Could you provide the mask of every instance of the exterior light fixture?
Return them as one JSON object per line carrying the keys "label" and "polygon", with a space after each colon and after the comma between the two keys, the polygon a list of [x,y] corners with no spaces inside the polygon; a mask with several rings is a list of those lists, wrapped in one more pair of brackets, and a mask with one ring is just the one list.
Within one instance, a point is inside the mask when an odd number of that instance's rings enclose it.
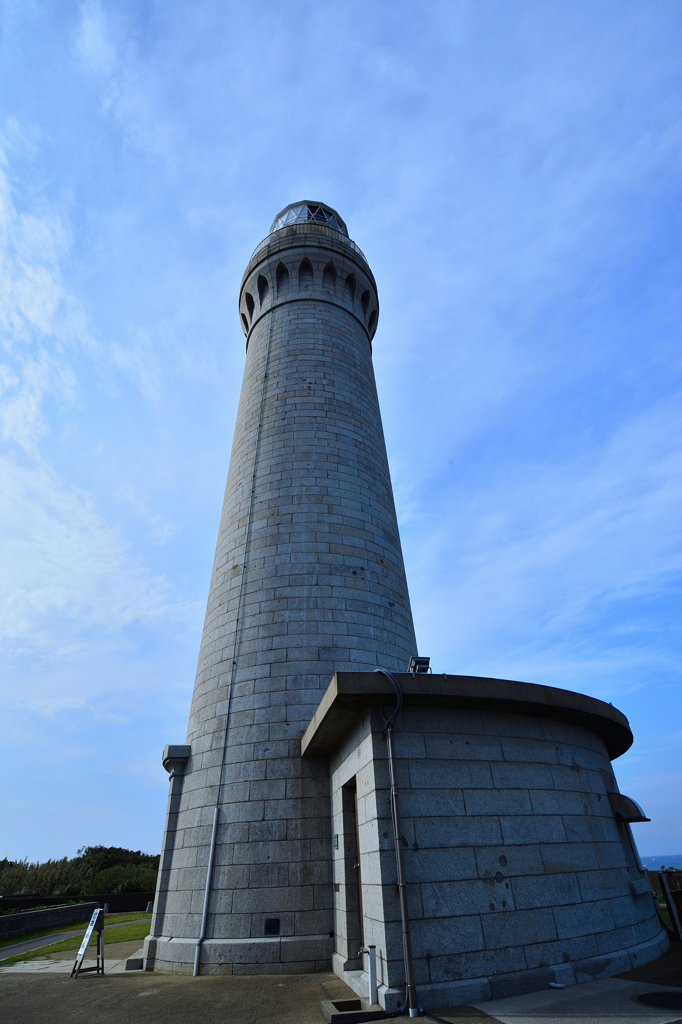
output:
{"label": "exterior light fixture", "polygon": [[412,656],[409,663],[408,670],[412,675],[421,674],[427,674],[430,670],[430,658],[428,657]]}

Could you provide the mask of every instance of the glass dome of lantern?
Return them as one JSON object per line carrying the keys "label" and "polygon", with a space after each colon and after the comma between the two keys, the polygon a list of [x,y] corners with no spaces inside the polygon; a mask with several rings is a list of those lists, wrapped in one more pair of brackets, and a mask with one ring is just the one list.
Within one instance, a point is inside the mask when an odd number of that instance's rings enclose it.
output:
{"label": "glass dome of lantern", "polygon": [[337,212],[324,204],[310,201],[304,201],[288,205],[277,215],[270,229],[270,233],[293,224],[312,222],[330,227],[348,237],[347,227]]}

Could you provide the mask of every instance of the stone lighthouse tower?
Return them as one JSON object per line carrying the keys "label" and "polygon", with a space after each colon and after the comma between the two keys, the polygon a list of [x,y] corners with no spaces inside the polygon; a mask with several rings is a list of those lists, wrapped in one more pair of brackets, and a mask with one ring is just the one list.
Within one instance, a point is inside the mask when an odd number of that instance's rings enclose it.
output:
{"label": "stone lighthouse tower", "polygon": [[[192,973],[273,973],[333,970],[360,996],[384,1007],[450,1006],[611,976],[658,957],[668,943],[630,827],[649,820],[637,802],[619,792],[612,764],[634,741],[628,721],[615,707],[579,692],[512,680],[406,671],[416,647],[371,359],[379,308],[374,277],[338,214],[320,203],[302,202],[285,208],[248,262],[238,305],[246,340],[246,362],[186,743],[164,750],[171,786],[153,921],[145,952],[146,969]],[[682,936],[682,925],[671,897],[668,914]]]}
{"label": "stone lighthouse tower", "polygon": [[171,792],[152,931],[146,946],[147,968],[188,973],[308,971],[329,968],[333,951],[332,851],[327,764],[301,757],[301,737],[335,672],[371,672],[379,666],[404,672],[416,646],[372,363],[372,341],[378,321],[378,296],[372,270],[338,214],[324,204],[303,202],[285,207],[249,260],[240,289],[239,312],[246,340],[246,362],[198,664],[186,745],[166,748],[165,765],[171,772]]}

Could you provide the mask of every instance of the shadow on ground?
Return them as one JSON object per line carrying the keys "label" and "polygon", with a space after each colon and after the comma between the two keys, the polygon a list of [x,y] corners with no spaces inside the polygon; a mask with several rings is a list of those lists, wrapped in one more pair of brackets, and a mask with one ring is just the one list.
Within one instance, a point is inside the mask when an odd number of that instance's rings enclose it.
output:
{"label": "shadow on ground", "polygon": [[116,975],[89,975],[73,980],[67,975],[5,974],[0,979],[0,998],[3,1019],[14,1024],[34,1024],[38,1021],[66,1024],[203,1024],[325,1024],[319,1005],[323,999],[352,998],[354,994],[333,974],[234,977],[218,976],[196,978],[139,972],[129,972]]}
{"label": "shadow on ground", "polygon": [[669,950],[655,961],[619,975],[617,977],[624,980],[643,982],[653,984],[682,987],[682,943],[678,942],[670,946]]}
{"label": "shadow on ground", "polygon": [[[305,975],[259,976],[219,976],[194,978],[141,972],[128,972],[102,976],[89,975],[73,980],[66,975],[52,975],[8,973],[0,976],[0,1002],[3,1020],[17,1024],[33,1024],[37,1021],[66,1024],[187,1024],[325,1024],[319,1005],[323,999],[354,998],[354,993],[332,973]],[[677,944],[655,962],[618,976],[624,981],[682,987],[682,944]],[[481,1024],[492,1019],[479,1009],[456,1007],[436,1010],[438,1014],[458,1024]],[[580,986],[565,991],[564,998],[579,994]],[[73,957],[73,951],[63,951],[58,958]]]}

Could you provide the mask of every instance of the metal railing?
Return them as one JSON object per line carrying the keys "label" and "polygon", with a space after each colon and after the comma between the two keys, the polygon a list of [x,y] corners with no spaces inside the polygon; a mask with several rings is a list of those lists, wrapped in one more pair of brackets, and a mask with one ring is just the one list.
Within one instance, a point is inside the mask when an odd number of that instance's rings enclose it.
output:
{"label": "metal railing", "polygon": [[[346,236],[341,235],[345,244],[349,245],[362,259],[369,266],[368,261],[365,255],[358,245],[352,240]],[[270,235],[269,235],[258,244],[252,253],[249,259],[249,264],[257,254],[267,247],[274,232]],[[277,229],[281,231],[286,229]]]}

